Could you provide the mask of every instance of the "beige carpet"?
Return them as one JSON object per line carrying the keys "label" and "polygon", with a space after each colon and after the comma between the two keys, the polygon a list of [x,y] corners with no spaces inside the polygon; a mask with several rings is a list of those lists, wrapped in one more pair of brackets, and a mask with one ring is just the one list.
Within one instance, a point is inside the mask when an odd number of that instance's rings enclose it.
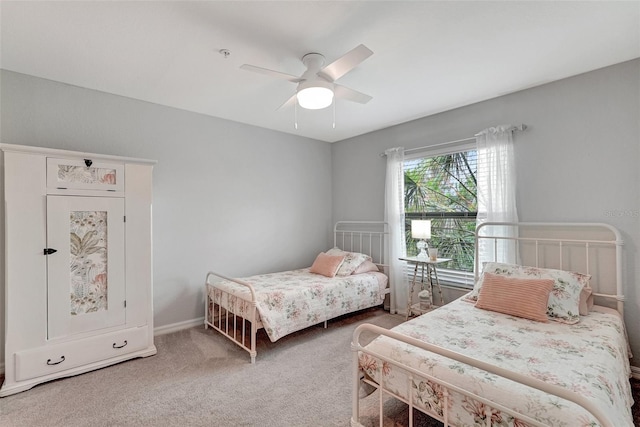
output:
{"label": "beige carpet", "polygon": [[257,364],[251,366],[248,354],[214,331],[199,327],[156,337],[157,355],[147,358],[133,360],[92,372],[39,385],[28,391],[0,399],[0,426],[7,426],[261,426],[348,426],[350,417],[351,333],[358,323],[369,322],[385,327],[392,327],[404,320],[378,309],[371,309],[354,315],[331,321],[327,329],[316,326],[271,343],[263,332],[259,336]]}
{"label": "beige carpet", "polygon": [[[272,344],[263,332],[259,336],[258,356],[256,365],[250,365],[248,354],[220,335],[200,327],[156,337],[158,354],[150,358],[137,359],[81,375],[42,384],[28,391],[0,399],[0,427],[51,426],[348,426],[351,415],[351,333],[357,324],[367,322],[390,328],[405,320],[376,308],[329,322],[329,327],[316,326],[283,338]],[[405,426],[407,417],[407,406],[387,401],[385,426]],[[362,401],[362,423],[368,426],[377,425],[377,392]],[[415,426],[428,427],[443,425],[417,412],[414,420]]]}

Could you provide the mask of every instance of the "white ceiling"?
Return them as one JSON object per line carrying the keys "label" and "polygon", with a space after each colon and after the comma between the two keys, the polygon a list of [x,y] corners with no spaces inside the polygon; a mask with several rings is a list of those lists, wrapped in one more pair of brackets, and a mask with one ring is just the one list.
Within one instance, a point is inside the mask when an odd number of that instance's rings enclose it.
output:
{"label": "white ceiling", "polygon": [[[519,1],[363,1],[285,1],[176,1],[154,2],[74,1],[64,2],[1,1],[1,68],[8,70],[307,137],[333,142],[443,111],[640,57],[640,1],[611,2]],[[336,128],[332,129],[332,108],[316,111],[298,109],[298,130],[294,129],[294,108],[276,111],[295,91],[295,84],[239,69],[245,63],[299,75],[306,69],[299,59],[307,52],[323,53],[328,64],[362,42],[375,54],[337,82],[374,97],[372,101],[364,105],[339,100],[336,104]],[[226,59],[218,50],[229,49],[232,54]]]}

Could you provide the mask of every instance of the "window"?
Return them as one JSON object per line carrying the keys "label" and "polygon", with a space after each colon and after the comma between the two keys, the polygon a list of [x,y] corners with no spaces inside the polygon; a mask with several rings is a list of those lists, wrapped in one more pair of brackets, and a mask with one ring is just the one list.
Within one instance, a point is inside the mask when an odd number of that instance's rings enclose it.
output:
{"label": "window", "polygon": [[445,282],[466,286],[473,284],[474,251],[474,235],[477,213],[477,153],[475,149],[467,146],[454,152],[404,160],[404,191],[407,255],[412,256],[417,255],[416,241],[411,238],[411,219],[430,219],[432,226],[432,237],[429,242],[430,247],[438,248],[439,256],[453,259],[443,268],[439,268],[440,279]]}

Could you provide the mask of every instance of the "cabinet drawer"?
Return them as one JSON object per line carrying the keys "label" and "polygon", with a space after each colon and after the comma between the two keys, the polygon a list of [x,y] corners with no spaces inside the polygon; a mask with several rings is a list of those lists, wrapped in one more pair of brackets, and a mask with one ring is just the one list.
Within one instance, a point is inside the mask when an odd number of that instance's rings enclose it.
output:
{"label": "cabinet drawer", "polygon": [[80,160],[68,159],[47,158],[47,188],[54,188],[76,189],[93,190],[102,190],[119,192],[124,191],[124,164],[99,161],[93,161],[89,159]]}
{"label": "cabinet drawer", "polygon": [[49,345],[35,349],[15,353],[16,380],[21,381],[54,373],[108,359],[146,348],[148,343],[148,327],[139,327],[91,337],[75,341]]}

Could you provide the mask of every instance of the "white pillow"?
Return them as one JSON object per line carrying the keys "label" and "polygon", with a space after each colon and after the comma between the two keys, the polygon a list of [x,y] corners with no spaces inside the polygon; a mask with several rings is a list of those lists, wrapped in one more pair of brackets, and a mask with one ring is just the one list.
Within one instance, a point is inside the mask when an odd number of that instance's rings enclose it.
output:
{"label": "white pillow", "polygon": [[351,275],[360,265],[366,261],[371,261],[371,257],[367,255],[361,253],[351,252],[347,252],[335,247],[326,252],[326,254],[331,255],[336,255],[345,257],[344,261],[338,270],[335,276],[345,277]]}
{"label": "white pillow", "polygon": [[351,274],[361,274],[371,272],[380,272],[380,270],[376,264],[371,261],[365,261]]}

